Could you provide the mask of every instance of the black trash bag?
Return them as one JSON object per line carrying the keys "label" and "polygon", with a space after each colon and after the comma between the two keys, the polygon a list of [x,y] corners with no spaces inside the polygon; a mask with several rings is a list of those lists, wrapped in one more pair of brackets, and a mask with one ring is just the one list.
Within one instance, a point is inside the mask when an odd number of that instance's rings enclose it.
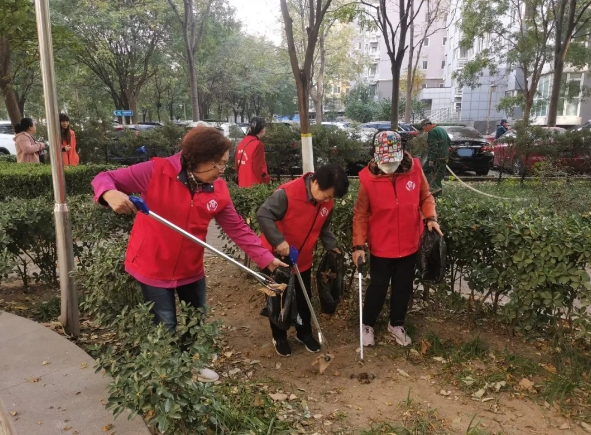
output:
{"label": "black trash bag", "polygon": [[420,239],[420,243],[418,263],[419,273],[422,280],[432,282],[441,282],[444,278],[446,270],[446,261],[447,249],[445,240],[434,230],[430,232],[426,227]]}
{"label": "black trash bag", "polygon": [[344,261],[343,256],[332,251],[328,251],[323,257],[316,273],[316,280],[322,313],[333,315],[337,307],[343,296],[344,282]]}
{"label": "black trash bag", "polygon": [[260,312],[265,315],[279,328],[287,331],[291,325],[295,325],[297,321],[298,315],[296,303],[295,286],[295,277],[290,268],[279,267],[273,272],[272,277],[277,284],[287,284],[287,287],[281,295],[273,296],[266,296],[266,307],[262,310],[267,313]]}

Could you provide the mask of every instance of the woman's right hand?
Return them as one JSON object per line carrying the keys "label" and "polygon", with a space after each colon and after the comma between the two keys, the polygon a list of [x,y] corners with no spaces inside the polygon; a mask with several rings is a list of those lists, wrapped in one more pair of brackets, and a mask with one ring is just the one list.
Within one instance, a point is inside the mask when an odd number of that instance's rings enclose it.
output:
{"label": "woman's right hand", "polygon": [[289,256],[290,252],[290,248],[289,244],[285,241],[283,242],[275,248],[275,252],[281,256],[284,257]]}
{"label": "woman's right hand", "polygon": [[352,259],[356,267],[357,265],[358,267],[359,258],[362,258],[363,262],[365,262],[365,251],[363,250],[357,249],[359,250],[355,250],[352,255]]}
{"label": "woman's right hand", "polygon": [[122,214],[136,213],[137,209],[129,199],[128,195],[116,190],[109,190],[102,195],[102,199],[106,202],[115,213]]}

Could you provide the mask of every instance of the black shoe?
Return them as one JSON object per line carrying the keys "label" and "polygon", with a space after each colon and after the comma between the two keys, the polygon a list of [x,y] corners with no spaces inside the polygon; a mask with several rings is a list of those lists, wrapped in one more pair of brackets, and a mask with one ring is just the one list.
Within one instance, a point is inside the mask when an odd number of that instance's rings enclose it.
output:
{"label": "black shoe", "polygon": [[291,349],[290,347],[287,339],[276,339],[278,340],[273,339],[272,342],[275,348],[277,354],[283,357],[287,357],[291,356]]}
{"label": "black shoe", "polygon": [[307,334],[309,335],[301,335],[303,336],[296,335],[296,341],[305,345],[306,348],[309,352],[316,353],[320,351],[320,344],[314,338],[311,334]]}

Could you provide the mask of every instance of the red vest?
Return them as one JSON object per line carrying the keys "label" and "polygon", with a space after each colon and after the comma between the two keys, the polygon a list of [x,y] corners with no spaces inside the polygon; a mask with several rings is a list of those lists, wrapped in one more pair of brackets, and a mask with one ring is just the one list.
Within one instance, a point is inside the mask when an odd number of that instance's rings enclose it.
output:
{"label": "red vest", "polygon": [[262,184],[261,174],[256,173],[253,165],[254,161],[253,158],[256,147],[260,146],[264,146],[260,140],[255,136],[246,136],[237,146],[235,155],[237,171],[238,185],[241,187],[250,187],[256,184]]}
{"label": "red vest", "polygon": [[[125,266],[144,277],[157,280],[180,280],[198,276],[203,273],[203,264],[204,248],[148,216],[137,213],[128,244],[125,262]],[[149,186],[143,197],[150,210],[205,241],[208,226],[212,218],[229,204],[231,200],[226,183],[221,179],[214,181],[214,193],[199,192],[192,196],[189,190],[184,184],[177,180],[178,172],[165,158],[155,158],[152,176]]]}
{"label": "red vest", "polygon": [[369,198],[371,214],[369,219],[367,240],[371,254],[378,257],[387,258],[399,258],[411,255],[418,251],[420,238],[423,228],[420,212],[420,191],[422,179],[420,161],[415,158],[412,168],[408,172],[396,175],[393,180],[387,177],[374,177],[366,166],[359,174],[359,179]]}
{"label": "red vest", "polygon": [[[299,250],[299,255],[297,264],[300,271],[306,271],[312,267],[314,249],[321,230],[329,214],[333,207],[333,199],[325,203],[313,203],[309,201],[305,180],[311,174],[309,173],[297,179],[289,182],[279,187],[279,189],[284,189],[287,197],[288,206],[287,211],[283,219],[275,223],[289,245],[294,247]],[[264,246],[272,252],[273,248],[262,234],[261,239]]]}

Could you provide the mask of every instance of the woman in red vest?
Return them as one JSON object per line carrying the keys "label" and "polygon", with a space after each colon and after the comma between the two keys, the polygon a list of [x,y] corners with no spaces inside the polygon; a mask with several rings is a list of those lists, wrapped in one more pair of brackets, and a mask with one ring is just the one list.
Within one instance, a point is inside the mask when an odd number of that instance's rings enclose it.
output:
{"label": "woman in red vest", "polygon": [[[97,203],[110,207],[117,213],[137,212],[134,206],[129,200],[128,193],[140,193],[152,211],[205,241],[211,218],[215,219],[228,235],[259,267],[274,270],[278,265],[286,266],[269,252],[237,213],[232,203],[226,183],[220,177],[228,163],[231,142],[216,128],[196,127],[186,134],[181,145],[181,152],[167,158],[155,158],[151,161],[99,174],[92,182]],[[146,215],[137,213],[128,243],[125,261],[125,270],[139,282],[146,302],[153,302],[154,322],[164,324],[173,331],[176,326],[175,289],[180,300],[198,308],[206,304],[206,282],[203,264],[204,248]],[[214,382],[220,377],[212,370],[204,369],[198,379],[203,382]]]}
{"label": "woman in red vest", "polygon": [[62,158],[64,166],[77,166],[79,163],[79,157],[77,150],[76,136],[70,125],[70,121],[68,115],[61,113],[59,116],[62,147]]}
{"label": "woman in red vest", "polygon": [[365,259],[365,246],[367,241],[370,253],[370,270],[371,282],[366,292],[363,314],[363,346],[374,346],[374,326],[384,304],[388,287],[391,283],[392,291],[390,302],[390,319],[388,331],[399,345],[406,346],[412,343],[404,328],[404,324],[408,303],[413,290],[416,254],[419,248],[419,241],[424,225],[421,213],[424,217],[429,231],[435,230],[442,235],[438,224],[434,199],[429,190],[429,186],[418,159],[403,151],[400,136],[391,130],[377,134],[374,144],[375,148],[374,159],[359,174],[360,185],[357,199],[353,211],[353,261],[357,265],[360,258]]}
{"label": "woman in red vest", "polygon": [[239,143],[236,149],[235,160],[235,168],[237,176],[237,182],[240,187],[250,187],[256,184],[268,184],[270,180],[266,163],[264,145],[261,140],[266,130],[266,123],[263,117],[253,117],[250,122],[248,132],[244,139]]}
{"label": "woman in red vest", "polygon": [[[330,228],[332,215],[333,199],[343,197],[348,191],[349,181],[343,168],[334,164],[329,164],[319,168],[316,172],[306,174],[279,187],[257,211],[257,220],[261,228],[263,244],[270,250],[284,257],[289,255],[291,245],[299,251],[297,264],[309,296],[311,297],[311,272],[315,245],[319,237],[327,251],[332,250],[338,253],[337,241]],[[296,303],[301,324],[296,324],[296,341],[304,344],[308,351],[317,353],[321,347],[313,336],[310,322],[311,315],[300,285],[296,279]],[[276,352],[281,356],[287,357],[292,354],[287,338],[287,331],[281,329],[271,323],[273,342]]]}

